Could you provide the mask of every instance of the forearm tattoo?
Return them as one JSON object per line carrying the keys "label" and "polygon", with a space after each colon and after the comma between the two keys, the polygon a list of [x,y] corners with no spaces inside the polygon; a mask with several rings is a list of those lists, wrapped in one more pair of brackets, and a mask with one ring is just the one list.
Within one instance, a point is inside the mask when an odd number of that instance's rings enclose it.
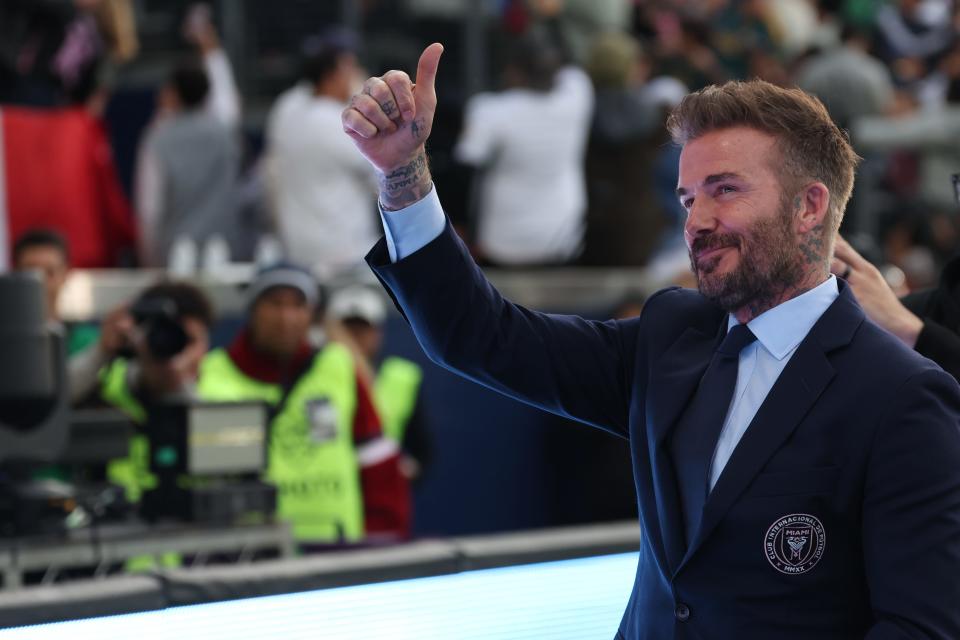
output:
{"label": "forearm tattoo", "polygon": [[431,185],[431,177],[425,152],[421,149],[420,153],[409,163],[386,173],[379,174],[380,201],[385,210],[396,210],[404,208],[420,200],[429,192]]}

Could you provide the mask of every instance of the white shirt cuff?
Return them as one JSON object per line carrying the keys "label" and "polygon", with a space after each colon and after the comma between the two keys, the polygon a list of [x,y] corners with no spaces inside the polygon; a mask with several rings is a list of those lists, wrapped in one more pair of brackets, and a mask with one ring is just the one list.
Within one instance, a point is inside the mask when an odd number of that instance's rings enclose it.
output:
{"label": "white shirt cuff", "polygon": [[396,262],[411,255],[434,240],[442,233],[446,223],[446,219],[434,184],[429,193],[419,201],[405,208],[394,211],[386,211],[380,205],[380,213],[389,254],[392,262]]}

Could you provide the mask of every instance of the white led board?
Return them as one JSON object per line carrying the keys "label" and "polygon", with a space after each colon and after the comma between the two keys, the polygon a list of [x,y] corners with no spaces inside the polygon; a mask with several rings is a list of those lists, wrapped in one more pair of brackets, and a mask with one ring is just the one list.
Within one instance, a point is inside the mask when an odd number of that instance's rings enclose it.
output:
{"label": "white led board", "polygon": [[247,640],[273,638],[288,640],[368,640],[376,638],[395,640],[455,639],[460,640],[581,640],[614,638],[631,589],[638,560],[636,552],[582,559],[466,572],[458,574],[241,600],[0,631],[0,640],[48,640],[67,637],[71,640],[145,640],[162,639]]}

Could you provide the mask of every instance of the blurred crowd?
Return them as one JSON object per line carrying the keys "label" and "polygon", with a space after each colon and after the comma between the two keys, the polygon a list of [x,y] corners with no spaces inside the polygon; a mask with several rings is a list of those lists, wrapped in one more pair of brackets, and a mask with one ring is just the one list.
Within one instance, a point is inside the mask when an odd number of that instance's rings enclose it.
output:
{"label": "blurred crowd", "polygon": [[[660,1],[507,0],[485,4],[481,29],[486,42],[485,91],[467,96],[465,78],[455,95],[459,131],[437,137],[438,175],[455,175],[441,187],[454,190],[449,213],[480,259],[496,266],[651,265],[674,273],[683,215],[673,194],[678,150],[665,143],[664,116],[687,92],[730,79],[759,77],[784,86],[795,84],[820,96],[865,159],[843,229],[873,261],[892,266],[890,280],[905,290],[929,286],[956,243],[956,137],[960,128],[960,13],[952,0],[762,0]],[[244,120],[242,98],[209,5],[192,5],[182,16],[182,54],[172,58],[149,125],[139,136],[135,167],[112,167],[109,139],[100,119],[120,68],[138,54],[136,13],[130,0],[3,0],[0,4],[0,102],[3,106],[7,245],[28,228],[52,227],[68,235],[77,266],[161,266],[183,273],[231,262],[285,258],[306,266],[322,279],[355,267],[378,234],[374,176],[339,130],[339,114],[366,71],[362,63],[383,47],[335,24],[318,25],[291,53],[298,61],[299,81],[275,97],[260,125]],[[404,2],[366,2],[359,11],[372,28],[397,11],[465,20],[467,3]],[[116,176],[129,173],[137,176],[126,194]],[[251,127],[262,144],[248,144]]]}
{"label": "blurred crowd", "polygon": [[[333,23],[309,25],[314,35],[291,47],[299,79],[276,96],[261,119],[252,118],[217,28],[218,18],[206,4],[192,5],[182,15],[180,54],[171,57],[149,123],[136,140],[135,167],[117,166],[104,116],[120,72],[139,52],[136,4],[130,0],[0,0],[0,264],[45,272],[51,321],[57,322],[57,297],[68,267],[157,267],[182,280],[159,283],[94,326],[69,326],[72,394],[78,404],[96,397],[140,420],[152,401],[186,392],[208,399],[261,399],[274,405],[277,442],[268,473],[283,491],[281,507],[305,542],[409,531],[408,482],[417,478],[431,455],[418,396],[421,372],[412,362],[380,358],[385,302],[373,289],[343,289],[321,306],[318,283],[360,268],[363,256],[379,236],[375,175],[341,129],[340,115],[364,77],[387,69],[365,67],[389,46]],[[897,297],[936,286],[958,245],[956,173],[960,171],[960,7],[951,0],[496,0],[479,12],[488,78],[463,78],[440,114],[457,113],[456,129],[433,141],[438,190],[452,191],[450,217],[481,263],[504,268],[566,266],[646,266],[658,281],[689,282],[681,208],[674,194],[679,150],[669,144],[664,119],[684,95],[712,83],[755,76],[783,86],[795,84],[819,96],[864,159],[843,227],[845,263],[885,284]],[[212,315],[204,293],[184,281],[199,271],[215,274],[236,263],[257,264],[242,329],[227,347],[208,352]],[[404,11],[443,16],[437,24],[467,20],[470,2],[360,2],[360,20],[381,29]],[[141,444],[111,469],[133,500],[149,481]],[[182,328],[181,349],[165,356],[149,344],[143,326],[166,314]],[[314,514],[303,492],[324,492],[331,468],[348,481]],[[463,47],[447,30],[436,37],[454,52]],[[332,518],[341,522],[335,534],[317,521]],[[136,176],[126,189],[120,175]]]}

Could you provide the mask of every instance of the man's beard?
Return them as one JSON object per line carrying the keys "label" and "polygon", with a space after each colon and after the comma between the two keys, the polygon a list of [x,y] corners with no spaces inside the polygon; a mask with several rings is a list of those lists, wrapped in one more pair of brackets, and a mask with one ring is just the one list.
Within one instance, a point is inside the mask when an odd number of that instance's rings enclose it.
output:
{"label": "man's beard", "polygon": [[[784,203],[774,219],[761,219],[751,226],[745,235],[729,233],[714,233],[696,238],[690,248],[691,265],[700,293],[726,311],[731,313],[744,308],[765,309],[776,303],[786,291],[797,285],[804,275],[798,259],[798,241],[792,229],[792,212],[788,203]],[[732,271],[721,274],[715,273],[724,255],[712,256],[700,261],[699,268],[694,256],[703,251],[723,247],[735,247],[739,253],[738,263]]]}

